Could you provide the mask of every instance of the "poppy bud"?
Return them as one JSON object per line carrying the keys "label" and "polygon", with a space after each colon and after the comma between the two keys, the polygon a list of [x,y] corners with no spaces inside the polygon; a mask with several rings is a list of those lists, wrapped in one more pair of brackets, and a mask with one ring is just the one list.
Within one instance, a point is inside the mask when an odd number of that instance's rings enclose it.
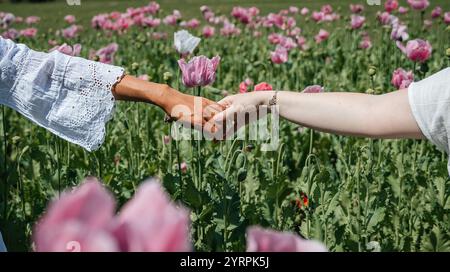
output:
{"label": "poppy bud", "polygon": [[243,168],[240,168],[238,171],[237,177],[239,182],[241,182],[245,180],[247,176],[247,170]]}
{"label": "poppy bud", "polygon": [[236,161],[235,166],[236,164],[236,168],[240,168],[243,167],[246,159],[245,155],[242,153],[240,153],[237,158]]}
{"label": "poppy bud", "polygon": [[135,62],[133,63],[132,64],[131,68],[133,71],[137,71],[139,68],[139,64]]}
{"label": "poppy bud", "polygon": [[369,76],[370,76],[372,77],[376,75],[377,71],[376,67],[372,66],[370,66],[368,72]]}

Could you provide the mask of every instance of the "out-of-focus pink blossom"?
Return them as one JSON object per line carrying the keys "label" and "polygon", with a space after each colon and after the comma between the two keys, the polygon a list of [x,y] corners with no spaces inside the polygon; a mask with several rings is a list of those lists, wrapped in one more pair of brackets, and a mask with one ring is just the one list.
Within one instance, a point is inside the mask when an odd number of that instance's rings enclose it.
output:
{"label": "out-of-focus pink blossom", "polygon": [[323,29],[320,29],[319,33],[315,36],[315,39],[316,43],[320,43],[328,39],[330,34],[329,33],[329,32]]}
{"label": "out-of-focus pink blossom", "polygon": [[164,135],[163,139],[163,143],[166,145],[168,145],[170,143],[171,139],[172,138],[168,135]]}
{"label": "out-of-focus pink blossom", "polygon": [[321,8],[321,12],[323,12],[325,14],[332,14],[333,10],[334,9],[330,6],[332,5],[330,5],[326,4],[328,5],[323,5]]}
{"label": "out-of-focus pink blossom", "polygon": [[198,19],[194,18],[184,23],[182,22],[180,25],[180,26],[185,27],[192,29],[194,29],[200,26],[200,21]]}
{"label": "out-of-focus pink blossom", "polygon": [[173,15],[169,15],[167,16],[163,19],[163,23],[167,25],[171,25],[173,26],[177,24],[177,20],[179,19]]}
{"label": "out-of-focus pink blossom", "polygon": [[182,73],[182,81],[185,86],[189,88],[199,86],[204,86],[212,84],[215,80],[217,68],[221,57],[217,56],[210,59],[204,56],[196,56],[187,63],[184,59],[179,59],[178,63]]}
{"label": "out-of-focus pink blossom", "polygon": [[233,8],[231,14],[231,15],[242,23],[245,24],[249,24],[251,21],[253,16],[250,13],[249,9],[238,6],[234,7]]}
{"label": "out-of-focus pink blossom", "polygon": [[293,14],[295,14],[299,13],[299,8],[295,6],[290,6],[289,8],[289,12]]}
{"label": "out-of-focus pink blossom", "polygon": [[171,202],[158,181],[152,180],[143,183],[138,189],[133,199],[126,203],[119,214],[115,216],[115,201],[109,192],[94,178],[88,178],[82,185],[71,192],[66,192],[57,200],[50,205],[46,213],[36,226],[33,235],[33,239],[36,245],[36,251],[148,251],[187,251],[191,250],[189,238],[189,213],[183,208],[176,207]]}
{"label": "out-of-focus pink blossom", "polygon": [[200,7],[200,11],[203,13],[211,11],[211,8],[205,5],[203,5]]}
{"label": "out-of-focus pink blossom", "polygon": [[390,13],[398,8],[399,5],[397,0],[388,0],[386,1],[384,6],[386,11]]}
{"label": "out-of-focus pink blossom", "polygon": [[3,28],[9,28],[14,21],[15,23],[16,17],[11,13],[7,13],[5,14],[4,15],[2,19],[1,17],[1,24]]}
{"label": "out-of-focus pink blossom", "polygon": [[444,23],[446,24],[450,24],[450,12],[446,12],[445,14],[444,12]]}
{"label": "out-of-focus pink blossom", "polygon": [[350,9],[352,13],[356,14],[360,13],[364,11],[364,6],[360,4],[350,4]]}
{"label": "out-of-focus pink blossom", "polygon": [[59,46],[56,46],[48,51],[51,52],[56,50],[64,54],[72,56],[79,56],[82,48],[81,44],[75,44],[72,46],[68,45],[65,43]]}
{"label": "out-of-focus pink blossom", "polygon": [[20,32],[13,28],[9,28],[9,29],[2,33],[1,36],[6,39],[16,40],[21,34],[20,33]]}
{"label": "out-of-focus pink blossom", "polygon": [[36,28],[27,28],[25,29],[24,29],[20,31],[20,35],[28,38],[31,38],[35,37],[38,31]]}
{"label": "out-of-focus pink blossom", "polygon": [[161,186],[160,182],[154,180],[152,181],[144,182],[139,188],[133,198],[124,205],[117,217],[113,232],[118,241],[122,251],[135,252],[166,252],[191,251],[191,244],[189,240],[189,213],[184,207],[176,207],[172,202]]}
{"label": "out-of-focus pink blossom", "polygon": [[364,49],[370,49],[372,47],[372,43],[370,37],[367,35],[363,37],[359,45],[359,48]]}
{"label": "out-of-focus pink blossom", "polygon": [[405,7],[402,6],[398,8],[398,12],[401,14],[405,14],[408,13],[409,9]]}
{"label": "out-of-focus pink blossom", "polygon": [[82,29],[82,27],[77,25],[72,25],[62,30],[62,34],[64,38],[70,39],[76,37]]}
{"label": "out-of-focus pink blossom", "polygon": [[414,39],[416,40],[411,40],[407,43],[406,47],[402,44],[398,42],[397,45],[407,57],[411,60],[415,62],[424,62],[430,58],[432,52],[432,48],[431,44],[427,41],[426,41],[419,39]]}
{"label": "out-of-focus pink blossom", "polygon": [[91,50],[89,59],[94,59],[98,58],[98,61],[108,64],[112,64],[114,59],[114,56],[118,49],[118,45],[116,43],[112,43],[96,51]]}
{"label": "out-of-focus pink blossom", "polygon": [[246,93],[248,91],[248,87],[249,87],[245,82],[241,82],[239,85],[239,93]]}
{"label": "out-of-focus pink blossom", "polygon": [[407,32],[407,26],[402,24],[393,24],[391,34],[391,39],[395,40],[396,41],[404,41],[408,40],[409,36],[409,35]]}
{"label": "out-of-focus pink blossom", "polygon": [[353,29],[357,29],[361,28],[364,24],[366,19],[365,18],[364,16],[354,15],[352,15],[351,18],[351,28]]}
{"label": "out-of-focus pink blossom", "polygon": [[161,19],[157,18],[156,18],[147,17],[142,20],[142,25],[145,26],[153,28],[159,26],[161,23]]}
{"label": "out-of-focus pink blossom", "polygon": [[377,18],[379,22],[383,25],[387,25],[391,23],[392,19],[392,15],[390,13],[386,12],[382,12],[380,13],[381,12],[377,13]]}
{"label": "out-of-focus pink blossom", "polygon": [[279,14],[269,13],[267,16],[265,24],[267,25],[265,26],[272,26],[274,25],[279,28],[282,28],[284,24],[284,16],[283,16]]}
{"label": "out-of-focus pink blossom", "polygon": [[214,36],[215,32],[215,28],[211,26],[204,26],[202,31],[203,37],[207,38],[211,38],[210,37]]}
{"label": "out-of-focus pink blossom", "polygon": [[73,191],[62,194],[60,198],[50,204],[47,211],[36,226],[33,234],[33,238],[38,252],[73,251],[119,251],[119,246],[114,236],[109,230],[112,226],[115,203],[113,197],[102,186],[95,178],[87,178],[83,185]]}
{"label": "out-of-focus pink blossom", "polygon": [[304,16],[308,14],[309,13],[309,9],[305,7],[301,9],[300,14]]}
{"label": "out-of-focus pink blossom", "polygon": [[260,83],[255,85],[254,87],[254,91],[264,91],[273,90],[273,89],[272,85],[271,85],[266,82],[262,82]]}
{"label": "out-of-focus pink blossom", "polygon": [[294,37],[300,35],[302,33],[302,29],[298,27],[296,27],[292,29],[287,31],[287,35],[290,36]]}
{"label": "out-of-focus pink blossom", "polygon": [[167,40],[168,38],[168,33],[164,32],[152,32],[151,35],[150,35],[153,40]]}
{"label": "out-of-focus pink blossom", "polygon": [[160,9],[160,5],[157,2],[153,1],[151,2],[145,7],[144,6],[144,11],[154,15],[157,14]]}
{"label": "out-of-focus pink blossom", "polygon": [[76,20],[75,16],[73,15],[67,15],[64,17],[64,21],[68,23],[69,24],[74,24]]}
{"label": "out-of-focus pink blossom", "polygon": [[220,34],[224,36],[236,36],[240,35],[241,31],[240,29],[233,24],[227,21],[225,21],[223,26],[220,30]]}
{"label": "out-of-focus pink blossom", "polygon": [[416,10],[425,10],[430,4],[428,0],[407,0],[408,3],[411,7],[412,8]]}
{"label": "out-of-focus pink blossom", "polygon": [[247,231],[247,251],[250,252],[325,252],[327,251],[326,247],[322,244],[315,241],[311,241],[303,239],[299,236],[289,232],[278,232],[271,230],[266,230],[259,227],[250,227]]}
{"label": "out-of-focus pink blossom", "polygon": [[181,172],[184,174],[187,173],[188,166],[186,162],[182,162],[180,165]]}
{"label": "out-of-focus pink blossom", "polygon": [[139,79],[146,81],[149,81],[149,76],[146,74],[142,74],[144,75],[139,75],[138,78]]}
{"label": "out-of-focus pink blossom", "polygon": [[433,23],[432,20],[425,19],[423,23],[425,29],[426,28],[431,28]]}
{"label": "out-of-focus pink blossom", "polygon": [[49,39],[48,42],[49,45],[52,46],[57,46],[58,44],[59,43],[55,40]]}
{"label": "out-of-focus pink blossom", "polygon": [[397,68],[393,73],[391,82],[393,86],[394,86],[398,89],[401,89],[408,88],[408,87],[414,80],[414,75],[412,71],[405,71],[405,70],[401,68]]}
{"label": "out-of-focus pink blossom", "polygon": [[272,33],[268,35],[268,39],[271,44],[279,44],[283,38],[284,37],[280,34],[276,33]]}
{"label": "out-of-focus pink blossom", "polygon": [[442,8],[439,6],[438,6],[434,8],[431,13],[431,17],[434,19],[441,17],[442,13]]}
{"label": "out-of-focus pink blossom", "polygon": [[319,93],[324,92],[324,88],[322,86],[318,85],[312,85],[307,87],[301,92],[304,93]]}
{"label": "out-of-focus pink blossom", "polygon": [[271,52],[271,58],[272,62],[276,64],[280,64],[284,63],[288,61],[288,50],[282,46],[278,45],[276,48],[276,50]]}
{"label": "out-of-focus pink blossom", "polygon": [[253,80],[250,78],[246,78],[244,81],[244,83],[248,85],[249,86],[254,84]]}
{"label": "out-of-focus pink blossom", "polygon": [[314,11],[311,16],[311,17],[314,21],[318,22],[322,21],[325,15],[323,12],[320,12]]}
{"label": "out-of-focus pink blossom", "polygon": [[38,23],[40,21],[40,17],[36,16],[30,16],[25,19],[26,24],[28,24],[29,25]]}

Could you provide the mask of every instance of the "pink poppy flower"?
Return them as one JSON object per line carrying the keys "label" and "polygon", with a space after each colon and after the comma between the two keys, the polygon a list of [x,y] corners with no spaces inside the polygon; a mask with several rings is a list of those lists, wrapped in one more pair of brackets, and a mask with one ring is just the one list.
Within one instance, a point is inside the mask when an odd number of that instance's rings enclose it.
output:
{"label": "pink poppy flower", "polygon": [[407,0],[408,3],[411,7],[412,8],[416,10],[425,10],[430,4],[428,0]]}
{"label": "pink poppy flower", "polygon": [[323,5],[321,8],[321,12],[323,12],[325,14],[331,14],[333,11],[332,7],[330,6],[332,5],[330,5],[326,4],[328,5]]}
{"label": "pink poppy flower", "polygon": [[185,86],[189,88],[199,86],[204,86],[212,84],[215,80],[217,67],[220,61],[220,56],[213,57],[211,60],[204,56],[196,56],[187,63],[184,59],[180,59],[178,62],[180,68],[182,72],[182,81]]}
{"label": "pink poppy flower", "polygon": [[402,6],[398,8],[398,12],[401,14],[405,14],[410,10],[407,8]]}
{"label": "pink poppy flower", "polygon": [[38,23],[40,21],[40,17],[36,16],[30,16],[25,19],[26,24],[28,24],[29,25]]}
{"label": "pink poppy flower", "polygon": [[319,32],[315,37],[315,39],[316,43],[320,43],[328,39],[330,34],[326,30],[322,29],[321,28]]}
{"label": "pink poppy flower", "polygon": [[187,173],[188,166],[186,162],[182,162],[180,165],[181,172],[184,174]]}
{"label": "pink poppy flower", "polygon": [[377,13],[377,18],[379,22],[383,25],[387,25],[391,23],[392,19],[392,15],[390,13],[386,12],[381,12],[383,13]]}
{"label": "pink poppy flower", "polygon": [[436,8],[432,10],[431,15],[431,16],[433,19],[441,17],[442,13],[442,8],[439,6],[436,7]]}
{"label": "pink poppy flower", "polygon": [[273,87],[269,84],[265,82],[261,82],[261,83],[255,85],[254,87],[254,91],[262,91],[273,90]]}
{"label": "pink poppy flower", "polygon": [[351,28],[353,29],[357,29],[361,28],[364,24],[366,19],[365,18],[364,16],[354,15],[352,15],[351,18]]}
{"label": "pink poppy flower", "polygon": [[89,59],[94,59],[97,57],[100,62],[108,64],[112,64],[114,59],[114,56],[118,49],[118,45],[116,43],[112,43],[96,51],[93,51],[91,50]]}
{"label": "pink poppy flower", "polygon": [[295,6],[290,6],[289,8],[289,12],[293,14],[295,14],[299,13],[299,8]]}
{"label": "pink poppy flower", "polygon": [[391,82],[393,86],[394,86],[398,89],[401,89],[408,88],[408,87],[414,80],[414,75],[412,71],[405,71],[405,70],[401,68],[397,68],[393,73]]}
{"label": "pink poppy flower", "polygon": [[308,14],[309,13],[309,9],[305,7],[301,9],[300,14],[304,16]]}
{"label": "pink poppy flower", "polygon": [[9,28],[9,29],[1,34],[2,37],[6,39],[16,40],[21,34],[20,32],[13,28]]}
{"label": "pink poppy flower", "polygon": [[75,23],[76,19],[74,15],[66,15],[64,18],[65,22],[69,23],[67,24],[71,24]]}
{"label": "pink poppy flower", "polygon": [[386,11],[390,13],[398,8],[399,5],[397,0],[388,0],[386,1],[384,6]]}
{"label": "pink poppy flower", "polygon": [[76,37],[82,29],[81,26],[75,25],[71,25],[71,26],[66,28],[62,30],[62,34],[64,38],[70,39]]}
{"label": "pink poppy flower", "polygon": [[79,56],[81,51],[82,46],[79,44],[75,44],[72,46],[68,45],[65,43],[59,46],[56,46],[48,51],[51,52],[56,50],[64,54],[72,56]]}
{"label": "pink poppy flower", "polygon": [[363,11],[364,11],[364,6],[360,4],[350,4],[350,8],[351,12],[355,14],[360,13]]}
{"label": "pink poppy flower", "polygon": [[239,93],[246,93],[248,90],[248,86],[245,82],[241,82],[239,85]]}
{"label": "pink poppy flower", "polygon": [[401,43],[397,43],[397,45],[407,57],[411,60],[415,62],[424,62],[430,58],[432,52],[432,48],[431,44],[427,41],[425,41],[420,39],[416,39],[414,40],[409,40],[405,48]]}
{"label": "pink poppy flower", "polygon": [[282,46],[278,45],[276,48],[276,50],[271,52],[271,58],[272,62],[276,64],[280,64],[284,63],[288,61],[288,50]]}
{"label": "pink poppy flower", "polygon": [[214,37],[215,32],[215,28],[211,26],[205,26],[202,31],[203,37],[208,38],[212,37],[213,35]]}
{"label": "pink poppy flower", "polygon": [[368,36],[364,36],[361,41],[359,45],[359,48],[364,49],[370,49],[372,47],[372,43],[370,37]]}
{"label": "pink poppy flower", "polygon": [[27,28],[25,29],[24,29],[20,31],[20,35],[28,38],[31,38],[35,37],[38,31],[36,28]]}
{"label": "pink poppy flower", "polygon": [[324,92],[324,88],[322,86],[318,85],[312,85],[307,87],[301,92],[304,93],[319,93]]}
{"label": "pink poppy flower", "polygon": [[189,239],[189,213],[184,209],[173,205],[158,181],[152,180],[142,183],[135,195],[129,202],[125,204],[119,214],[115,216],[115,201],[111,194],[94,178],[87,178],[83,184],[71,192],[66,192],[57,200],[51,203],[46,213],[35,227],[33,235],[33,239],[36,245],[36,251],[147,251],[191,251],[191,245]]}
{"label": "pink poppy flower", "polygon": [[271,230],[266,230],[259,227],[250,227],[247,231],[247,252],[325,252],[327,251],[326,247],[322,244],[318,242],[305,240],[299,236],[289,232],[278,232]]}
{"label": "pink poppy flower", "polygon": [[446,12],[445,14],[444,12],[444,23],[446,24],[450,24],[450,12]]}

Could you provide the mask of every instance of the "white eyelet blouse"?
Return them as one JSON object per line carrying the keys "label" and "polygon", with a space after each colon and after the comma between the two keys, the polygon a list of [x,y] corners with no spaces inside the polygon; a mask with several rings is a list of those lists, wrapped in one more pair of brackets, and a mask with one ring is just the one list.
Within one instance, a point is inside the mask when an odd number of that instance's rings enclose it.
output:
{"label": "white eyelet blouse", "polygon": [[0,103],[17,111],[32,121],[64,139],[81,146],[89,151],[97,150],[104,141],[105,133],[105,123],[111,119],[115,102],[111,90],[113,85],[119,81],[125,73],[123,68],[66,55],[56,51],[49,53],[37,52],[30,49],[26,46],[0,37]]}

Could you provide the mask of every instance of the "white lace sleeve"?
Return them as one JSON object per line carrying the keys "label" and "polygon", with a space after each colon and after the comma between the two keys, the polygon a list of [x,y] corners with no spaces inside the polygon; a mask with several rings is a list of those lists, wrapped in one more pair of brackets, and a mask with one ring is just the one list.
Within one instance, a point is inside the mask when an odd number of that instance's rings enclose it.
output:
{"label": "white lace sleeve", "polygon": [[0,37],[0,103],[16,110],[34,122],[66,140],[79,145],[90,151],[97,149],[103,143],[105,135],[105,123],[111,119],[115,102],[111,91],[112,87],[121,79],[124,73],[123,68],[69,56],[56,51],[49,53],[36,52],[21,44],[16,44],[10,40],[6,40]]}

